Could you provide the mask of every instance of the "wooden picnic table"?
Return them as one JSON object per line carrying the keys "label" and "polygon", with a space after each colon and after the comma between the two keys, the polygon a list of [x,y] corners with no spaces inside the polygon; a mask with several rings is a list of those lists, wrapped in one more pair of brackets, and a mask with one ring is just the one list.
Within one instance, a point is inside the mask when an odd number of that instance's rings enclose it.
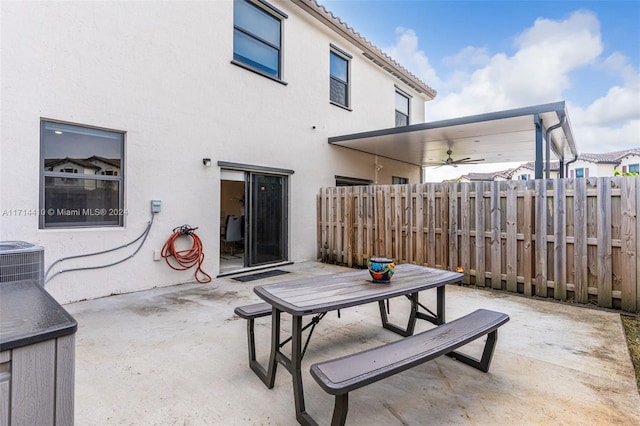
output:
{"label": "wooden picnic table", "polygon": [[[305,410],[304,392],[301,371],[301,364],[311,333],[303,347],[302,332],[309,327],[314,327],[322,318],[328,312],[375,302],[378,302],[383,326],[403,336],[413,335],[416,319],[423,319],[438,325],[443,324],[445,319],[445,285],[462,281],[463,274],[444,270],[410,264],[401,264],[396,267],[396,272],[389,284],[373,283],[367,270],[358,270],[315,277],[310,277],[254,287],[254,292],[272,307],[272,326],[270,356],[266,369],[256,362],[251,364],[252,370],[258,375],[268,388],[273,388],[277,365],[281,363],[292,376],[296,415],[299,424],[312,425],[317,424]],[[389,298],[405,296],[411,300],[411,310],[406,328],[389,322],[384,302]],[[292,340],[291,357],[281,352],[280,320],[282,312],[292,315],[292,336],[284,341]],[[434,313],[419,302],[418,293],[430,289],[437,289],[437,305]],[[310,315],[315,315],[307,325],[303,325],[303,318]]]}

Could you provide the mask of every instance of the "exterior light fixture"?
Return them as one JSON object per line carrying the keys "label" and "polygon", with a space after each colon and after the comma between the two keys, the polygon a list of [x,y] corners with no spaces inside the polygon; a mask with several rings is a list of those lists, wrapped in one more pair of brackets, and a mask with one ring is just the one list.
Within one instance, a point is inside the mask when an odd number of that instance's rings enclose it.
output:
{"label": "exterior light fixture", "polygon": [[203,157],[202,162],[205,167],[211,167],[211,159],[209,158],[204,158]]}

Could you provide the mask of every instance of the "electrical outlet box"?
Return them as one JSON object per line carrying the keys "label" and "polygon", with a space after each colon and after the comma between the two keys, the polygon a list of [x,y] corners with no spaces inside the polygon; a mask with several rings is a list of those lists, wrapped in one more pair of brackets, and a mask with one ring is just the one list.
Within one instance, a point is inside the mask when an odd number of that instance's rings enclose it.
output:
{"label": "electrical outlet box", "polygon": [[161,210],[161,200],[151,200],[151,212],[154,213],[159,213]]}
{"label": "electrical outlet box", "polygon": [[154,250],[153,253],[153,259],[154,261],[158,261],[161,260],[161,251],[159,250]]}

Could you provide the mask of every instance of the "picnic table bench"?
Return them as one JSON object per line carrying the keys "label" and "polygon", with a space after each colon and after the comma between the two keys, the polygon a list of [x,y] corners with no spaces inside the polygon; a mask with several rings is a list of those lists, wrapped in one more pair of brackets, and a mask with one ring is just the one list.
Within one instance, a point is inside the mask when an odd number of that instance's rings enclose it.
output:
{"label": "picnic table bench", "polygon": [[[440,327],[445,321],[445,295],[446,285],[460,282],[463,277],[461,273],[411,264],[399,264],[391,284],[383,285],[372,282],[368,271],[358,270],[304,278],[256,286],[252,289],[265,302],[236,307],[235,312],[238,316],[247,320],[247,328],[250,368],[269,389],[274,388],[277,366],[281,365],[291,375],[296,419],[302,425],[318,425],[306,410],[302,376],[302,361],[315,326],[329,312],[377,302],[379,306],[382,326],[403,337],[414,335],[416,320],[424,320]],[[267,316],[271,316],[271,331],[269,359],[265,366],[257,362],[254,331],[254,320]],[[390,322],[385,309],[385,301],[398,297],[407,297],[411,305],[406,326],[397,325]],[[420,301],[419,293],[435,289],[435,310],[431,310]],[[281,339],[281,317],[283,313],[291,315],[291,331],[288,337]],[[283,345],[291,344],[290,351],[282,351]],[[310,327],[305,343],[302,333]],[[311,318],[306,325],[302,322],[304,317]],[[343,404],[345,398],[339,397]]]}
{"label": "picnic table bench", "polygon": [[272,314],[272,306],[265,302],[241,306],[239,306],[234,309],[235,314],[247,320],[247,339],[248,343],[249,365],[252,370],[258,369],[264,371],[264,368],[256,361],[255,328],[255,319],[262,317],[268,316]]}
{"label": "picnic table bench", "polygon": [[[488,372],[497,338],[497,329],[509,320],[509,315],[502,313],[483,309],[482,308],[460,318],[406,338],[353,354],[311,365],[310,370],[311,375],[326,392],[336,396],[331,426],[345,425],[348,408],[348,395],[350,391],[363,387],[443,355],[449,356],[484,372]],[[480,361],[454,350],[485,335],[488,335]]]}

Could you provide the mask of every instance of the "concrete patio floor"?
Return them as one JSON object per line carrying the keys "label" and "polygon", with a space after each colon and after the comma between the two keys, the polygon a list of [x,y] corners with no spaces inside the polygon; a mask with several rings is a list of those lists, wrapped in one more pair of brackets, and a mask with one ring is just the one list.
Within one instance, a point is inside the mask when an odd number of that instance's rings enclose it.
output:
{"label": "concrete patio floor", "polygon": [[[78,322],[76,361],[75,415],[76,425],[296,425],[291,379],[285,369],[279,366],[274,389],[268,390],[248,367],[246,321],[234,316],[233,307],[260,301],[252,290],[255,285],[344,271],[348,268],[312,262],[282,266],[289,274],[243,283],[229,277],[216,279],[208,285],[187,284],[64,305]],[[619,314],[490,291],[448,285],[445,316],[450,320],[481,307],[509,313],[511,320],[499,330],[497,347],[489,373],[483,373],[445,356],[351,393],[347,425],[563,425],[640,424],[640,400]],[[317,326],[303,362],[303,372],[307,410],[322,426],[330,423],[334,398],[324,393],[307,372],[311,363],[374,346],[400,338],[381,327],[376,303],[341,311],[341,319],[333,311]],[[269,318],[261,318],[256,325],[259,357],[268,351]],[[406,314],[406,300],[391,301],[391,318],[401,322]],[[482,342],[475,342],[462,349],[478,356]],[[427,303],[435,301],[435,292],[421,296]],[[430,324],[419,321],[418,330],[429,328]],[[290,330],[288,320],[284,323],[285,331]]]}

